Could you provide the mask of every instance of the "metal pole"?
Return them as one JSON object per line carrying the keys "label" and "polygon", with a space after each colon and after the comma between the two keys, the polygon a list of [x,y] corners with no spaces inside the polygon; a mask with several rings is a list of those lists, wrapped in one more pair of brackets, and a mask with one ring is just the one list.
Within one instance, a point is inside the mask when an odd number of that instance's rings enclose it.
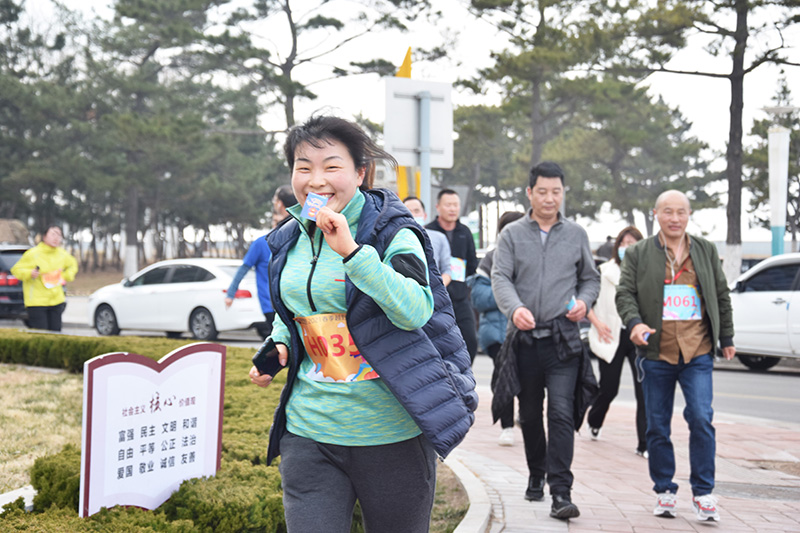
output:
{"label": "metal pole", "polygon": [[427,91],[423,91],[416,96],[420,99],[419,112],[419,139],[420,185],[419,196],[425,206],[428,213],[433,213],[434,206],[431,203],[431,163],[430,159],[431,151],[430,119],[431,93]]}
{"label": "metal pole", "polygon": [[769,161],[769,191],[771,214],[772,248],[772,255],[779,255],[784,253],[788,184],[788,167],[790,136],[790,130],[782,126],[774,125],[769,129],[769,147],[768,151]]}

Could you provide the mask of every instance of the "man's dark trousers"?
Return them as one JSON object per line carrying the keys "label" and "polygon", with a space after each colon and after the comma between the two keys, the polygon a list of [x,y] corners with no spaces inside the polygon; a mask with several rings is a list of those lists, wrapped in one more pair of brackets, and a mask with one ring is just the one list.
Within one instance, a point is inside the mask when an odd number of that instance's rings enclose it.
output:
{"label": "man's dark trousers", "polygon": [[478,344],[475,317],[473,308],[469,297],[462,299],[452,299],[452,294],[451,296],[456,322],[460,330],[465,341],[471,362],[473,362],[477,352]]}
{"label": "man's dark trousers", "polygon": [[[570,496],[573,480],[571,468],[574,450],[574,427],[573,414],[574,396],[579,367],[579,357],[570,357],[561,362],[556,352],[556,347],[552,336],[538,339],[525,335],[517,354],[521,391],[519,395],[520,422],[522,430],[529,473],[534,476],[546,476],[552,495]],[[548,431],[546,440],[543,422],[543,402],[547,388],[548,408]]]}

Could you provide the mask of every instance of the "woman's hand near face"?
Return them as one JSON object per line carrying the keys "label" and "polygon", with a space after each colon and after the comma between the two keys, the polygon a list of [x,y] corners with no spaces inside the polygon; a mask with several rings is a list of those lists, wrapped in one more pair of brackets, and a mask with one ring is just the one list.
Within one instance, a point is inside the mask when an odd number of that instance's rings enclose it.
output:
{"label": "woman's hand near face", "polygon": [[328,207],[324,207],[319,210],[316,219],[316,225],[323,233],[326,241],[330,248],[344,258],[348,256],[357,249],[358,245],[352,237],[346,217],[340,213],[335,212]]}

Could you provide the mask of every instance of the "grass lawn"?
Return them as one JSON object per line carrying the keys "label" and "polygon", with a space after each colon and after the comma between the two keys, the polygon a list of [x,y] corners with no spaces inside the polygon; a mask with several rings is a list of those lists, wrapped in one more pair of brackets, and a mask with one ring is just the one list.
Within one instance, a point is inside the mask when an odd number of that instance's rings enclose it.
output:
{"label": "grass lawn", "polygon": [[67,285],[67,289],[68,295],[81,296],[87,296],[99,288],[107,285],[119,283],[124,277],[121,271],[110,269],[108,270],[98,270],[94,272],[90,270],[84,271],[79,271],[75,279]]}
{"label": "grass lawn", "polygon": [[0,414],[0,494],[17,489],[30,483],[29,470],[36,458],[60,451],[66,443],[80,447],[81,440],[82,396],[82,376],[52,369],[41,369],[11,365],[0,365],[0,405],[4,406]]}

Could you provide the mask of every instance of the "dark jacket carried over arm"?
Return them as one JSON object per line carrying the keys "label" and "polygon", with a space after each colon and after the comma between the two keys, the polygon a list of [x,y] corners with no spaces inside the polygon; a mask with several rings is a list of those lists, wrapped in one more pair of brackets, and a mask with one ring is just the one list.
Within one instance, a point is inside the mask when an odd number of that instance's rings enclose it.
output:
{"label": "dark jacket carried over arm", "polygon": [[[580,338],[579,328],[567,318],[560,317],[541,325],[553,331],[554,341],[559,351],[558,356],[561,360],[576,356],[580,358],[579,371],[575,392],[573,413],[575,430],[579,430],[586,412],[598,394],[599,388],[590,362],[588,349]],[[497,358],[491,384],[493,394],[492,405],[493,422],[497,422],[521,390],[518,373],[517,356],[531,350],[532,337],[529,332],[522,331],[512,327],[502,346]]]}

